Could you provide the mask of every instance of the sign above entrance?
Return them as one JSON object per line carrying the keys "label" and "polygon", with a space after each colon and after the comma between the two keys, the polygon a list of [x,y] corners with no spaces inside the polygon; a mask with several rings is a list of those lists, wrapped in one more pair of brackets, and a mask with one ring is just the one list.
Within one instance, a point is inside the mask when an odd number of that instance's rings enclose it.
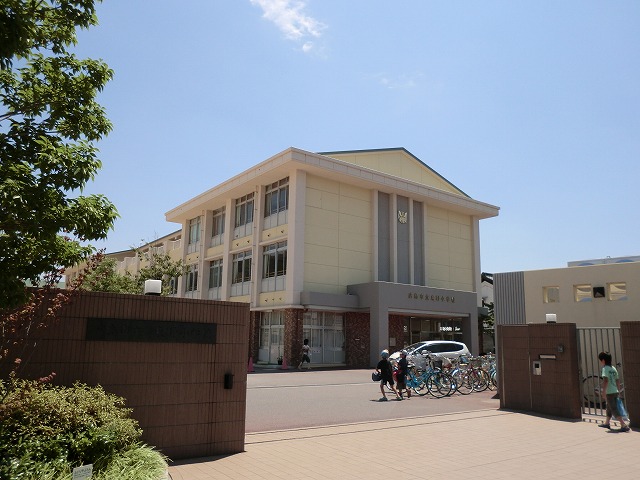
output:
{"label": "sign above entrance", "polygon": [[455,296],[436,295],[422,294],[424,293],[409,292],[408,297],[409,299],[425,301],[433,302],[448,303],[455,303]]}

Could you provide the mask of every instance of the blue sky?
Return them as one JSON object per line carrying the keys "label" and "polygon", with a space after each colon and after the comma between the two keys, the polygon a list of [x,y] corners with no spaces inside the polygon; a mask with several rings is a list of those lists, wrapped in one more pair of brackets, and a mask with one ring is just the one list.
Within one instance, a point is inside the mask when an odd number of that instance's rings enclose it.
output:
{"label": "blue sky", "polygon": [[121,216],[107,241],[94,244],[109,251],[123,250],[179,229],[164,219],[164,212],[291,146],[310,151],[328,151],[404,147],[475,199],[501,207],[500,216],[480,222],[482,271],[495,272],[561,267],[571,260],[640,255],[640,188],[640,1],[441,1],[316,0],[106,1],[98,6],[99,26],[79,33],[78,55],[105,60],[116,74],[99,98],[115,128],[99,145],[103,168],[86,192],[105,194],[118,208]]}

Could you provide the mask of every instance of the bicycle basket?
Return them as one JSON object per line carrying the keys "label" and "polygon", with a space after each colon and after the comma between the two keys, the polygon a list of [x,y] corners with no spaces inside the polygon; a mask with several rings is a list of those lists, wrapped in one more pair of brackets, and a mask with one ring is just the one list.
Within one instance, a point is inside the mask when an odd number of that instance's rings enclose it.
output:
{"label": "bicycle basket", "polygon": [[432,364],[434,369],[442,369],[443,365],[443,361],[440,359],[435,359],[437,360],[433,360]]}

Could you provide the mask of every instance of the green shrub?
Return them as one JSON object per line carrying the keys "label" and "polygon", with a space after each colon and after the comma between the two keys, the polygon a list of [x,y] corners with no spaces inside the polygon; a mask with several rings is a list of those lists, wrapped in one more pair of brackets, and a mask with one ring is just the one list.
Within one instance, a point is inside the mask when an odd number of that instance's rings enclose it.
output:
{"label": "green shrub", "polygon": [[124,399],[104,391],[101,386],[93,387],[78,383],[71,387],[53,386],[47,383],[10,378],[9,382],[0,380],[0,478],[22,479],[45,478],[45,471],[50,472],[53,478],[62,478],[76,466],[94,464],[94,478],[110,478],[97,476],[122,461],[130,451],[142,448],[150,451],[164,463],[163,457],[147,447],[140,447],[141,431],[136,420],[130,418],[131,410],[124,407]]}

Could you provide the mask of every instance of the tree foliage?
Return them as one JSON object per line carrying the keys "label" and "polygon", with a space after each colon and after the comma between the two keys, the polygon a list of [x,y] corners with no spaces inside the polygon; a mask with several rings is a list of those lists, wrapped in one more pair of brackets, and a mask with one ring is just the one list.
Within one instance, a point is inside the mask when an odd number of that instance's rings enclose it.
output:
{"label": "tree foliage", "polygon": [[34,337],[36,330],[43,328],[57,320],[57,316],[61,308],[68,304],[78,292],[87,275],[95,270],[102,260],[104,254],[100,252],[89,257],[86,262],[84,268],[74,280],[68,284],[66,289],[56,288],[61,277],[61,273],[56,271],[44,278],[44,287],[34,288],[29,292],[28,299],[25,303],[11,309],[0,309],[0,363],[13,359],[13,371],[15,372],[25,363],[23,359],[28,360],[37,343]]}
{"label": "tree foliage", "polygon": [[162,295],[170,294],[170,279],[182,276],[185,272],[186,268],[182,260],[172,260],[168,254],[160,253],[148,253],[135,249],[139,260],[145,264],[137,273],[118,274],[117,270],[117,261],[113,258],[105,258],[93,269],[87,274],[80,288],[85,290],[118,293],[143,294],[145,281],[150,279],[162,280]]}
{"label": "tree foliage", "polygon": [[36,284],[40,276],[80,262],[93,252],[94,248],[84,242],[104,238],[118,216],[115,206],[102,195],[78,195],[101,167],[94,143],[108,134],[112,127],[96,97],[114,73],[101,60],[79,59],[70,51],[77,41],[76,30],[96,25],[95,0],[3,0],[0,12],[0,270],[0,309],[12,308],[25,302],[28,297],[25,287],[26,280]]}

